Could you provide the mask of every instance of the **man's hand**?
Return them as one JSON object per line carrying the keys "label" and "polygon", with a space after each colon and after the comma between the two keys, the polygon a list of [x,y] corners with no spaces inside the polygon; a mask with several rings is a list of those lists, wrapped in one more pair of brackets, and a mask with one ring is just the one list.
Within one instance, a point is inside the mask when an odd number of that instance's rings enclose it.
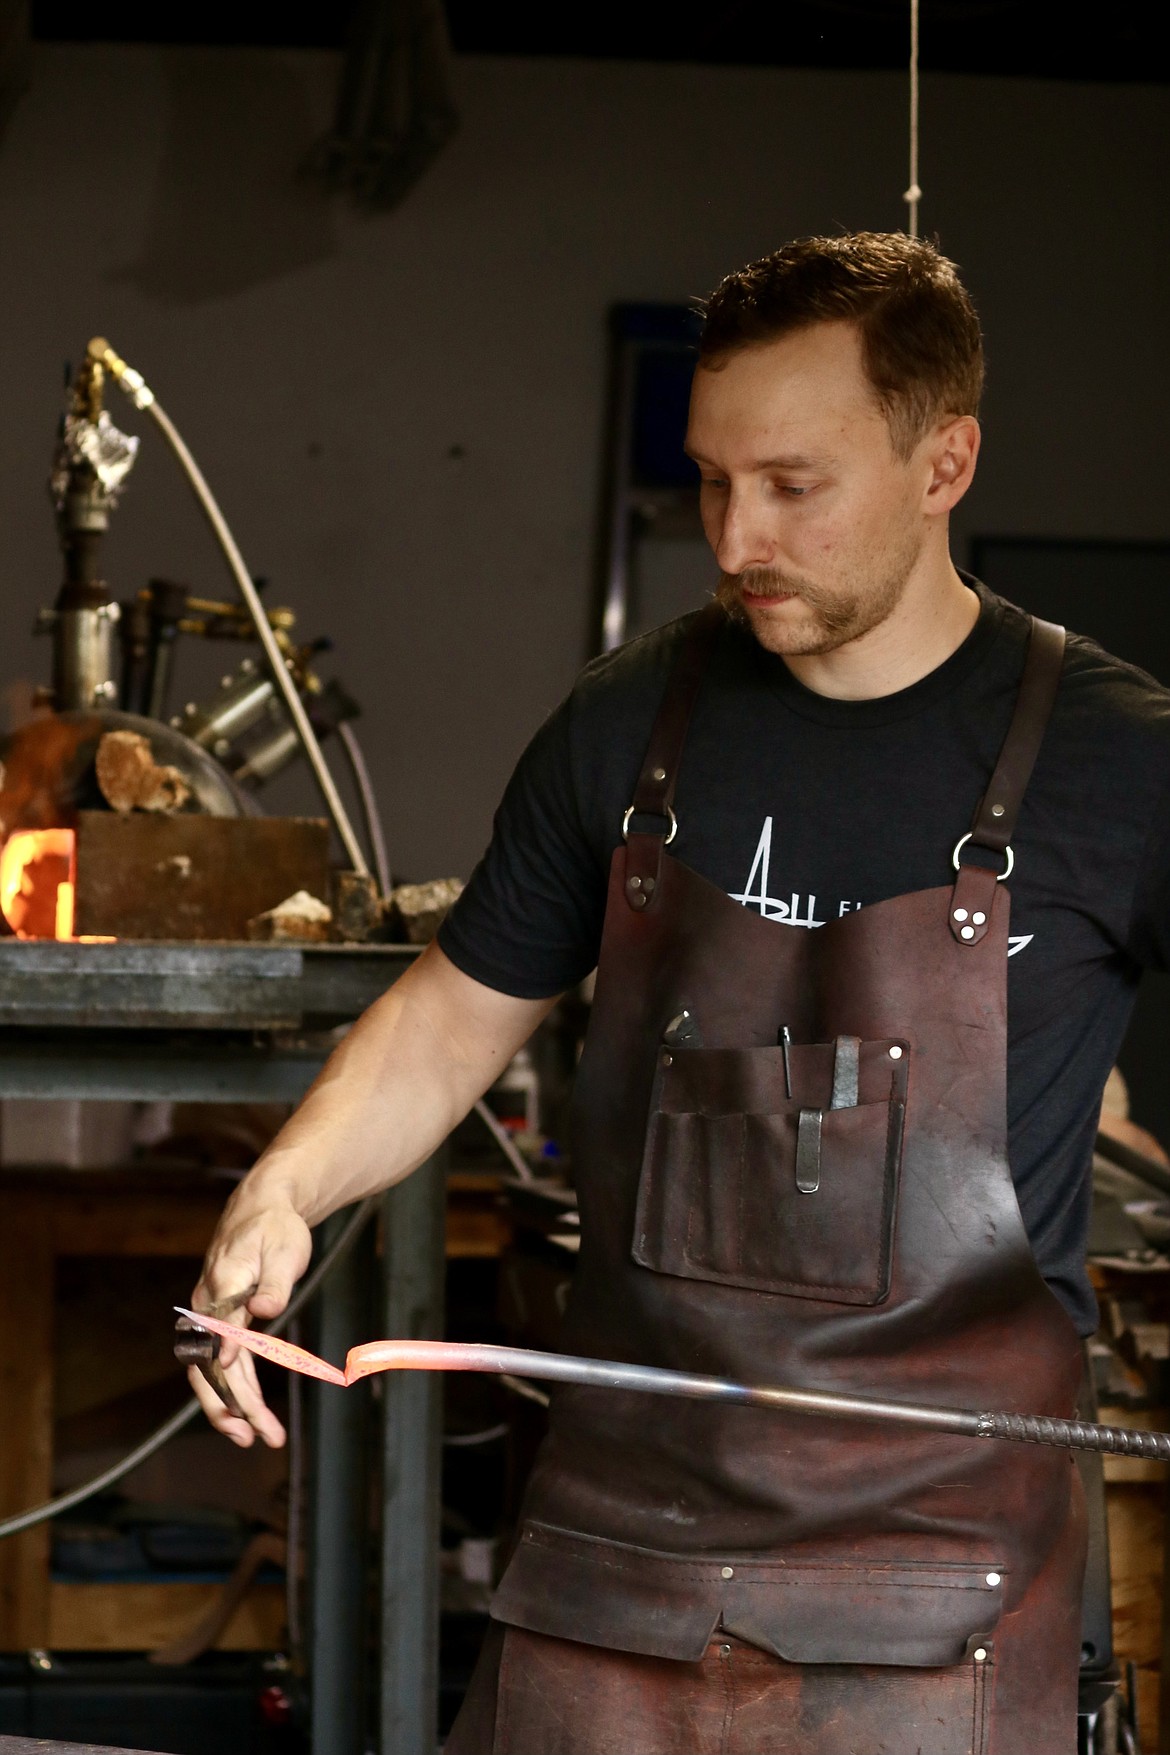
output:
{"label": "man's hand", "polygon": [[[250,1200],[244,1206],[242,1187],[229,1203],[210,1246],[201,1277],[193,1293],[191,1308],[241,1323],[274,1318],[285,1309],[295,1283],[308,1267],[312,1247],[310,1229],[296,1211],[285,1203],[257,1206]],[[228,1341],[223,1343],[219,1358],[245,1419],[231,1415],[196,1367],[189,1370],[189,1381],[213,1426],[241,1447],[251,1447],[256,1433],[274,1449],[285,1444],[285,1428],[266,1405],[258,1383],[253,1357]]]}

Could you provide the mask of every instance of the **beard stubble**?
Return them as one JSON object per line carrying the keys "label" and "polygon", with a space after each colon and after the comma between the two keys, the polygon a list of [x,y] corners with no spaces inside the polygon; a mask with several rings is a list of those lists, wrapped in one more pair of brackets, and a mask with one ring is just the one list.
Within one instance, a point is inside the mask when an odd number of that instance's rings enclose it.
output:
{"label": "beard stubble", "polygon": [[[917,532],[866,565],[850,568],[845,582],[828,587],[794,577],[777,568],[750,568],[737,575],[722,573],[715,597],[732,619],[749,627],[765,649],[781,654],[812,656],[831,652],[866,633],[888,618],[900,600],[923,545]],[[798,622],[787,623],[750,608],[750,595],[791,594],[811,613]]]}

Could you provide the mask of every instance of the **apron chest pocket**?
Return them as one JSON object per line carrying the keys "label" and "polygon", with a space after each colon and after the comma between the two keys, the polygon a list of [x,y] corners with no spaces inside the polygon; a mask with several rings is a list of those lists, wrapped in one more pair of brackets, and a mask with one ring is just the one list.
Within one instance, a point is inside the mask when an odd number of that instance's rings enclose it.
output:
{"label": "apron chest pocket", "polygon": [[711,1050],[685,1047],[663,1054],[657,1074],[639,1187],[633,1254],[639,1264],[661,1273],[750,1289],[853,1305],[877,1305],[889,1292],[909,1055],[905,1043],[838,1038],[837,1043],[792,1045],[787,1076],[781,1049]]}

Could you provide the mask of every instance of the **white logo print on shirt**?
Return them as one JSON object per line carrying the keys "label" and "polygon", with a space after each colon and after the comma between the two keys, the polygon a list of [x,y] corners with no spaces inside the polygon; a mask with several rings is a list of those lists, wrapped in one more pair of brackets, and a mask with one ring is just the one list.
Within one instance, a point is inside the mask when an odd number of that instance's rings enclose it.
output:
{"label": "white logo print on shirt", "polygon": [[[818,897],[794,892],[785,897],[770,894],[770,869],[773,827],[773,816],[767,816],[765,820],[744,891],[730,894],[732,900],[758,911],[762,917],[812,929],[824,925],[827,918],[839,918],[862,907],[861,901],[840,900],[833,904],[818,904]],[[1009,956],[1015,955],[1030,943],[1034,934],[1009,936]]]}

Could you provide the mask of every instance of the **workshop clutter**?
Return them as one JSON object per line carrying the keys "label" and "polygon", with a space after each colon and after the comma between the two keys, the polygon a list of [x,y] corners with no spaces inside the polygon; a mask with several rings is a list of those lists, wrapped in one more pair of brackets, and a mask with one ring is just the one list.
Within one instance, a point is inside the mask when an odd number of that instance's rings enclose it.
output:
{"label": "workshop clutter", "polygon": [[[196,1754],[303,1747],[306,1670],[314,1665],[322,1712],[358,1698],[360,1685],[315,1651],[316,1630],[335,1624],[353,1580],[305,1556],[336,1498],[335,1462],[347,1438],[320,1408],[285,1409],[293,1434],[287,1451],[237,1450],[188,1418],[190,1386],[167,1341],[166,1309],[188,1299],[231,1180],[257,1159],[344,1031],[410,966],[460,890],[458,879],[394,885],[373,783],[351,725],[361,711],[337,678],[320,672],[329,639],[299,640],[294,611],[260,602],[267,582],[250,577],[199,470],[169,421],[160,424],[208,518],[239,595],[225,603],[168,578],[116,593],[103,577],[102,543],[140,443],[116,430],[102,404],[112,373],[148,408],[140,378],[101,344],[76,375],[50,472],[63,582],[37,624],[52,649],[47,686],[11,682],[0,739],[0,1368],[6,1386],[0,1458],[0,1731],[92,1735],[96,1701],[120,1689],[115,1740]],[[459,1536],[447,1582],[477,1630],[490,1583],[506,1464],[504,1390],[459,1398],[451,1451]],[[509,1241],[497,1162],[453,1189],[447,1248],[475,1276]],[[320,814],[275,813],[264,787],[300,759],[314,773]],[[320,1345],[349,1294],[328,1265],[305,1338]],[[381,1275],[372,1223],[344,1265],[362,1285]],[[328,738],[346,775],[356,828],[319,745]],[[368,1594],[390,1599],[370,1530]],[[208,686],[206,657],[226,642],[233,653],[217,686]]]}
{"label": "workshop clutter", "polygon": [[8,839],[0,856],[0,901],[6,921],[19,939],[87,940],[112,938],[226,940],[247,938],[249,920],[301,889],[322,897],[329,894],[328,825],[321,819],[126,816],[94,811],[79,813],[75,827],[19,831]]}
{"label": "workshop clutter", "polygon": [[[0,826],[15,825],[0,845],[0,924],[20,939],[93,940],[122,939],[385,942],[427,943],[464,887],[455,877],[396,886],[383,898],[370,875],[330,869],[329,826],[325,819],[222,814],[199,808],[197,786],[188,785],[177,765],[154,760],[152,734],[104,729],[100,719],[64,727],[59,718],[34,722],[11,738],[0,774]],[[23,826],[46,816],[58,819],[50,826]],[[95,791],[97,808],[76,808]]]}
{"label": "workshop clutter", "polygon": [[[138,375],[101,340],[95,340],[76,374],[49,477],[65,576],[53,607],[42,610],[36,628],[52,640],[51,683],[33,692],[30,717],[0,742],[0,937],[82,943],[111,940],[423,945],[431,939],[463,887],[457,877],[393,884],[375,794],[351,725],[361,711],[337,678],[322,678],[316,664],[332,643],[323,636],[298,644],[294,611],[260,602],[268,581],[251,579],[198,467]],[[173,580],[153,578],[131,598],[119,601],[101,576],[101,546],[138,454],[140,440],[116,429],[103,403],[111,380],[158,420],[205,512],[239,590],[240,602],[208,598]],[[255,642],[261,650],[228,669],[212,694],[171,711],[180,652],[190,642]],[[312,767],[328,815],[320,818],[267,815],[258,802],[262,788],[300,756]],[[365,820],[363,849],[319,745],[330,737],[340,745]],[[330,843],[334,834],[345,856],[340,870]]]}
{"label": "workshop clutter", "polygon": [[[237,577],[242,602],[223,602],[195,595],[186,585],[158,578],[121,602],[101,575],[103,539],[137,456],[140,440],[117,431],[103,402],[110,380],[123,380],[140,410],[155,404],[138,376],[103,343],[92,345],[74,379],[49,478],[65,575],[53,606],[42,611],[36,627],[52,641],[51,682],[33,693],[30,715],[0,747],[0,927],[23,939],[245,940],[249,923],[303,890],[332,916],[329,820],[264,815],[256,792],[300,754],[309,761],[354,877],[365,881],[369,905],[345,910],[355,938],[374,937],[389,879],[381,857],[373,877],[320,750],[318,739],[341,733],[359,786],[371,851],[383,853],[375,799],[347,722],[361,711],[336,679],[323,680],[314,666],[328,639],[296,644],[292,610],[261,607],[258,586],[247,574],[201,474],[169,422],[162,423]],[[245,657],[208,701],[170,712],[180,639],[258,642],[262,658]]]}

